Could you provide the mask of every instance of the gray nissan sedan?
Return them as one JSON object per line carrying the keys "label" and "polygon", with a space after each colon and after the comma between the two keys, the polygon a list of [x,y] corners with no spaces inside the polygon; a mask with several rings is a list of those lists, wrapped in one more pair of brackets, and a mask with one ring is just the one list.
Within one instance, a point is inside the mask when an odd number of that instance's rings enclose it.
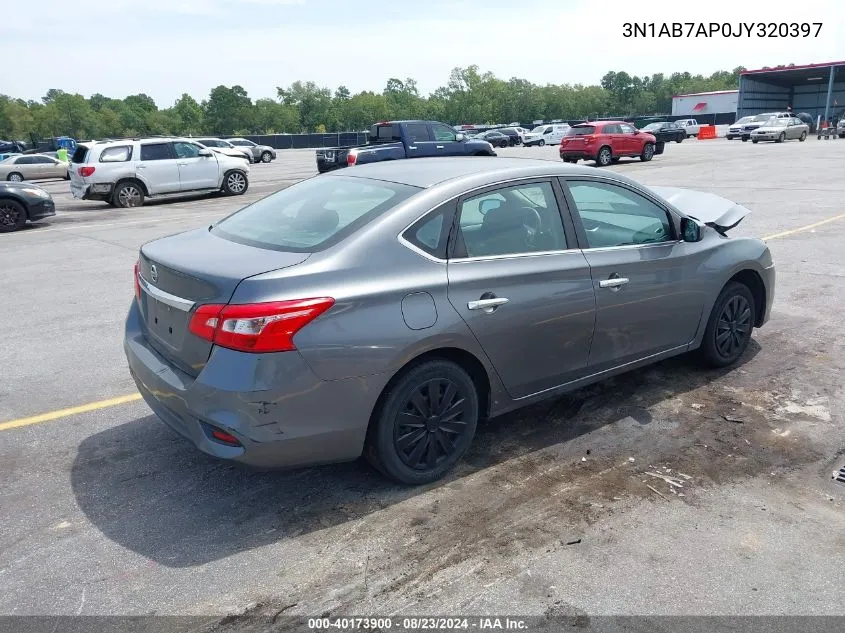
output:
{"label": "gray nissan sedan", "polygon": [[614,172],[539,160],[460,157],[376,163],[320,175],[270,195],[210,226],[154,241],[141,247],[135,274],[136,295],[126,320],[125,349],[130,370],[148,406],[171,428],[213,456],[263,467],[301,466],[357,459],[362,454],[385,475],[409,485],[430,482],[442,477],[465,454],[480,420],[691,350],[710,366],[729,366],[743,354],[753,330],[768,321],[776,274],[768,248],[761,240],[726,236],[749,211],[723,197],[681,189],[646,187]]}

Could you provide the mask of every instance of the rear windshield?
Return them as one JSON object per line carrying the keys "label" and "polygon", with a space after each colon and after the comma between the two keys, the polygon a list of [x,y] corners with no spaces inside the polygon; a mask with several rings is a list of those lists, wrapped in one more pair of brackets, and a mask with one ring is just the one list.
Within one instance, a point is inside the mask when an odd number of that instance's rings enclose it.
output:
{"label": "rear windshield", "polygon": [[78,145],[71,158],[71,163],[85,163],[88,155],[89,149],[86,145]]}
{"label": "rear windshield", "polygon": [[566,135],[569,136],[587,135],[595,133],[595,126],[578,125],[570,128],[567,131]]}
{"label": "rear windshield", "polygon": [[370,134],[371,139],[375,142],[394,142],[402,140],[400,130],[398,125],[389,125],[375,125],[371,127]]}
{"label": "rear windshield", "polygon": [[421,190],[417,187],[381,181],[341,176],[310,178],[262,199],[225,218],[212,227],[211,232],[216,235],[240,243],[266,249],[297,252],[311,252],[324,249],[344,239],[381,214],[399,204]]}

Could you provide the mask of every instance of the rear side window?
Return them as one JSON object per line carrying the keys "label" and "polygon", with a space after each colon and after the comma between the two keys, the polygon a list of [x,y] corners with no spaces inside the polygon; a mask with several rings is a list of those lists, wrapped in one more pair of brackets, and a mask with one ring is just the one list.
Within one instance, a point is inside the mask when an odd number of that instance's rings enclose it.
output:
{"label": "rear side window", "polygon": [[119,146],[117,147],[112,147],[104,149],[100,157],[99,162],[103,163],[108,162],[126,162],[130,160],[132,155],[132,146]]}
{"label": "rear side window", "polygon": [[306,180],[266,197],[223,219],[211,229],[212,233],[229,240],[265,249],[298,252],[311,252],[324,249],[344,239],[380,215],[404,201],[422,189],[406,185],[352,177],[335,176]]}
{"label": "rear side window", "polygon": [[16,159],[14,164],[21,165],[30,164],[34,164],[35,162],[34,158],[30,156],[24,156]]}
{"label": "rear side window", "polygon": [[373,139],[382,142],[392,142],[401,141],[401,137],[399,127],[396,125],[378,125],[372,126],[370,134]]}
{"label": "rear side window", "polygon": [[573,126],[568,130],[566,135],[571,137],[573,136],[577,136],[594,134],[596,128],[593,126],[580,125],[578,126]]}
{"label": "rear side window", "polygon": [[173,158],[170,143],[162,143],[158,144],[146,144],[141,146],[140,159],[144,161],[164,160]]}
{"label": "rear side window", "polygon": [[414,224],[403,233],[403,238],[414,246],[431,255],[440,259],[446,259],[447,253],[448,236],[451,228],[455,205],[454,201],[428,214]]}
{"label": "rear side window", "polygon": [[425,142],[430,140],[427,125],[423,123],[412,123],[407,125],[407,130],[408,140],[412,142]]}

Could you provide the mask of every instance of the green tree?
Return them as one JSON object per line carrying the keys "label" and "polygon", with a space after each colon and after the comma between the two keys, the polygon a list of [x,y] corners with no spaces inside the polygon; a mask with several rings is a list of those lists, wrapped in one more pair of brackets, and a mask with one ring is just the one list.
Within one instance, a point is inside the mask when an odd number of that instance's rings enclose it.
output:
{"label": "green tree", "polygon": [[212,89],[208,100],[205,104],[205,127],[207,132],[214,134],[232,134],[237,130],[250,129],[252,125],[252,102],[244,88],[238,85],[228,87],[221,85]]}
{"label": "green tree", "polygon": [[283,104],[297,108],[302,128],[307,132],[314,131],[319,124],[328,125],[336,118],[336,112],[333,111],[332,94],[330,88],[320,87],[315,83],[310,81],[306,82],[296,81],[286,88],[278,87],[277,93]]}

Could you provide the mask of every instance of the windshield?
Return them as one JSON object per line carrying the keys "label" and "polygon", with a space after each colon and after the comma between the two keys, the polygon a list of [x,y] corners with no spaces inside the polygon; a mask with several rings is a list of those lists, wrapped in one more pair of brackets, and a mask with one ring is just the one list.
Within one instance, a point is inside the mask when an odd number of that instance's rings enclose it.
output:
{"label": "windshield", "polygon": [[736,123],[737,124],[744,124],[750,122],[754,120],[754,117],[750,116],[746,116],[739,119]]}
{"label": "windshield", "polygon": [[255,146],[255,144],[250,141],[244,139],[242,140],[238,140],[232,141],[232,145],[250,147]]}
{"label": "windshield", "polygon": [[766,123],[767,126],[778,127],[782,127],[787,126],[787,119],[780,119],[773,117]]}
{"label": "windshield", "polygon": [[647,125],[643,128],[641,128],[645,131],[653,131],[658,130],[662,127],[662,123],[652,123],[648,125]]}
{"label": "windshield", "polygon": [[579,125],[571,127],[568,131],[566,135],[569,136],[589,135],[595,132],[595,126]]}
{"label": "windshield", "polygon": [[366,179],[336,176],[327,178],[311,178],[266,197],[225,218],[211,228],[212,233],[232,241],[267,249],[300,252],[320,250],[340,241],[381,214],[409,198],[422,189],[401,184]]}
{"label": "windshield", "polygon": [[767,113],[763,114],[761,114],[754,116],[752,120],[755,122],[765,122],[771,119],[773,114]]}
{"label": "windshield", "polygon": [[546,129],[547,126],[543,125],[544,126],[538,126],[531,130],[531,133],[536,134],[543,134]]}

